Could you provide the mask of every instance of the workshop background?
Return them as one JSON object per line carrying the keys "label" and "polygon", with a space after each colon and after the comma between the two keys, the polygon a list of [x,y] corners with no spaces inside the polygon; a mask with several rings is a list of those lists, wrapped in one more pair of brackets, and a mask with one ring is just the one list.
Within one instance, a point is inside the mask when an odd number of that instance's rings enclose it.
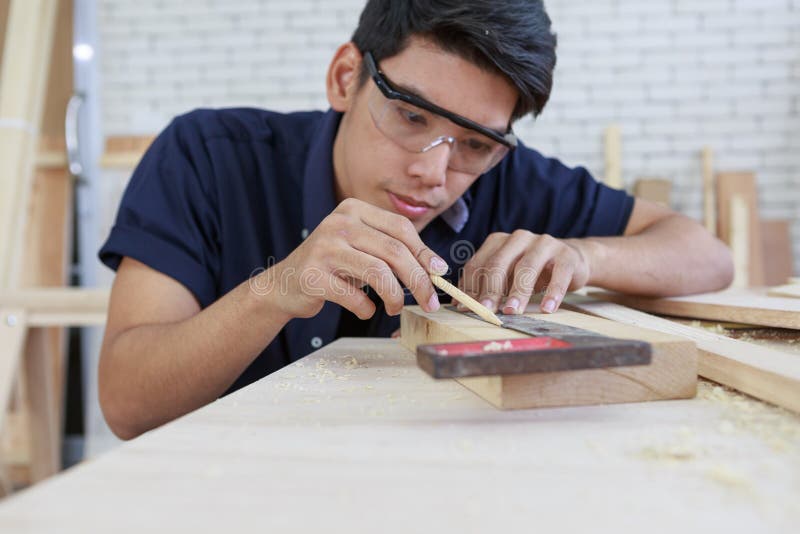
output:
{"label": "workshop background", "polygon": [[[620,128],[622,182],[629,188],[639,177],[659,177],[672,181],[672,208],[700,220],[702,212],[702,148],[712,149],[715,170],[756,172],[761,217],[790,220],[795,264],[800,265],[800,16],[800,0],[597,0],[590,2],[551,0],[545,2],[558,37],[558,60],[552,97],[543,114],[535,121],[528,116],[514,127],[525,143],[572,166],[585,166],[600,179],[604,173],[604,131],[614,123]],[[108,233],[134,161],[126,160],[124,151],[137,155],[135,139],[146,139],[158,133],[175,116],[199,107],[255,106],[284,111],[327,108],[323,85],[326,69],[336,47],[349,39],[363,5],[363,0],[136,0],[76,1],[75,35],[76,85],[84,95],[86,119],[80,131],[88,157],[79,198],[80,271],[85,285],[109,286],[114,274],[98,262],[95,254]],[[118,443],[105,425],[97,403],[96,367],[102,330],[94,328],[84,340],[85,443],[77,447],[78,455],[94,456]]]}

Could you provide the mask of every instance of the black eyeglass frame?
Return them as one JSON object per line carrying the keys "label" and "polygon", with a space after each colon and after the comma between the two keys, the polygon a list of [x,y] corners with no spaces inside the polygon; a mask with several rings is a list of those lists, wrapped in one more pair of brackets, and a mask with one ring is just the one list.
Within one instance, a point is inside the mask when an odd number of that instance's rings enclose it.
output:
{"label": "black eyeglass frame", "polygon": [[371,52],[367,51],[363,56],[371,76],[376,85],[386,98],[403,101],[441,116],[460,126],[477,132],[513,150],[517,147],[518,141],[510,127],[506,134],[484,126],[471,120],[442,108],[415,95],[405,93],[395,88],[378,66]]}

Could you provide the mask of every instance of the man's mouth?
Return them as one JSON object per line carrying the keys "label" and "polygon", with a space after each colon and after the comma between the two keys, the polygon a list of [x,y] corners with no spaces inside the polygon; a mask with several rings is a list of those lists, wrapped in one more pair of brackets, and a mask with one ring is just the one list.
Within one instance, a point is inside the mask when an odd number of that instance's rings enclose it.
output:
{"label": "man's mouth", "polygon": [[396,194],[388,190],[388,195],[392,204],[397,212],[411,219],[418,218],[428,213],[434,207],[424,201],[420,200],[414,198]]}

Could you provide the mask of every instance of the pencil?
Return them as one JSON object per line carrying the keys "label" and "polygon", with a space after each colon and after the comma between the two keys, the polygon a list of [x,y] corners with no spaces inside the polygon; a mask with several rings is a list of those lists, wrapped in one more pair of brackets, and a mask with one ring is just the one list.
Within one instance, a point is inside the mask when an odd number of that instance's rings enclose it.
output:
{"label": "pencil", "polygon": [[484,320],[497,326],[503,326],[502,321],[489,309],[444,279],[440,276],[433,274],[429,274],[433,284],[472,311]]}

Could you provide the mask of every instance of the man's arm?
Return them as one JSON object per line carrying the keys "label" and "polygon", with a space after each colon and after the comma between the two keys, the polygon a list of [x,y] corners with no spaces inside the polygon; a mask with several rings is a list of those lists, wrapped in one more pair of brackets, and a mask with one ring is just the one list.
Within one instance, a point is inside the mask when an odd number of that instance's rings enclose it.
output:
{"label": "man's arm", "polygon": [[557,309],[567,291],[574,291],[586,285],[593,285],[622,292],[648,296],[668,296],[713,291],[727,287],[733,279],[733,265],[728,247],[711,235],[695,221],[646,200],[636,199],[632,213],[623,236],[573,239],[559,239],[522,230],[510,234],[500,233],[492,234],[465,266],[459,285],[466,293],[493,309],[499,309],[506,313],[519,313],[525,309],[533,293],[544,290],[541,307],[547,313]]}
{"label": "man's arm", "polygon": [[697,222],[657,204],[637,198],[623,237],[586,238],[578,241],[580,249],[587,255],[591,268],[588,284],[626,293],[656,297],[690,294],[719,290],[728,286],[733,280],[733,263],[729,248],[709,233]]}
{"label": "man's arm", "polygon": [[113,432],[123,439],[129,439],[217,399],[276,335],[289,319],[274,302],[274,294],[260,295],[250,289],[247,281],[201,312],[198,304],[191,292],[175,280],[133,259],[125,257],[119,266],[112,290],[108,318],[99,367],[99,398],[106,419]]}
{"label": "man's arm", "polygon": [[428,273],[446,273],[448,265],[423,244],[412,223],[406,218],[351,198],[342,202],[286,259],[244,282],[202,311],[193,294],[177,281],[129,257],[122,259],[112,290],[107,326],[100,359],[99,380],[100,403],[109,426],[120,438],[129,439],[213,401],[222,394],[273,339],[290,319],[317,315],[326,301],[335,302],[363,319],[371,317],[377,308],[361,288],[367,283],[381,296],[388,314],[399,314],[406,297],[398,279],[403,282],[426,311],[435,311],[440,305]]}

